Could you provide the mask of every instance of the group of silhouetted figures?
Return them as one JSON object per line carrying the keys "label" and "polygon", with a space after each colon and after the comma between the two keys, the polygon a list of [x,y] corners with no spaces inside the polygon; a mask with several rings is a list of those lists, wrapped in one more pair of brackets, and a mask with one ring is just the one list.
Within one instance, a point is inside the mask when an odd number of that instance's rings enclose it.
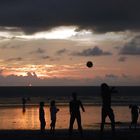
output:
{"label": "group of silhouetted figures", "polygon": [[[106,83],[102,83],[101,86],[101,92],[102,104],[101,117],[101,121],[100,132],[102,133],[104,129],[105,121],[108,116],[111,122],[111,128],[113,133],[115,133],[115,116],[112,108],[111,107],[111,94],[117,92],[115,88],[113,87],[109,87]],[[72,99],[69,104],[70,118],[69,129],[69,133],[71,136],[73,129],[73,125],[76,119],[77,120],[78,128],[78,129],[82,136],[83,135],[83,131],[81,123],[81,120],[80,107],[84,113],[85,111],[85,110],[83,106],[81,101],[77,99],[77,95],[76,93],[72,93]],[[54,135],[56,120],[56,115],[59,110],[56,106],[55,101],[56,100],[52,100],[50,103],[50,109],[51,119],[50,130]],[[132,126],[136,129],[139,113],[140,108],[136,105],[130,105],[129,107],[131,110],[131,117],[132,119],[131,123],[129,127],[131,128]],[[44,102],[40,102],[39,115],[40,124],[40,128],[41,132],[44,132],[45,130],[46,123],[45,119],[44,106]]]}
{"label": "group of silhouetted figures", "polygon": [[[73,125],[76,118],[77,121],[78,127],[79,132],[80,130],[81,136],[83,133],[82,127],[81,123],[81,119],[80,108],[81,107],[83,112],[85,112],[85,110],[83,106],[81,101],[79,100],[77,100],[77,95],[76,93],[72,93],[73,100],[71,102],[70,100],[69,106],[70,110],[69,108],[70,112],[70,120],[69,131],[71,135],[72,133],[73,129]],[[56,115],[59,110],[56,106],[55,104],[55,100],[52,100],[50,103],[50,108],[51,120],[50,129],[51,133],[53,133],[54,135],[56,120]],[[40,125],[40,129],[42,133],[43,131],[44,133],[46,124],[45,119],[45,115],[43,107],[44,107],[44,102],[40,102],[39,115]]]}
{"label": "group of silhouetted figures", "polygon": [[[56,113],[60,110],[56,107],[55,102],[55,100],[52,100],[50,104],[50,109],[51,119],[50,130],[53,134],[55,130],[56,118]],[[43,109],[44,105],[44,102],[40,102],[39,115],[40,124],[40,128],[41,132],[44,132],[45,130],[46,123],[45,118],[44,107]]]}

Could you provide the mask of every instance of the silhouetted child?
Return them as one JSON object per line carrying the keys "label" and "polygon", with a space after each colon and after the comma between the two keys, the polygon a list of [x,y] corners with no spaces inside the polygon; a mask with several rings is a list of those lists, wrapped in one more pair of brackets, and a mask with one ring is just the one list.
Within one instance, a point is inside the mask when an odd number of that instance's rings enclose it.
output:
{"label": "silhouetted child", "polygon": [[26,100],[25,98],[22,98],[22,102],[23,108],[25,108]]}
{"label": "silhouetted child", "polygon": [[56,113],[60,110],[56,107],[55,102],[53,99],[50,104],[50,109],[51,121],[50,128],[51,126],[50,130],[53,134],[55,130],[56,118]]}
{"label": "silhouetted child", "polygon": [[22,109],[23,115],[26,111],[26,99],[24,98],[22,98]]}
{"label": "silhouetted child", "polygon": [[106,83],[102,83],[101,86],[101,91],[102,103],[102,107],[101,122],[102,120],[101,125],[101,132],[103,132],[104,128],[105,120],[107,116],[108,116],[111,122],[111,126],[113,134],[115,131],[115,118],[113,110],[111,107],[111,93],[116,92],[114,89],[114,87],[110,88]]}
{"label": "silhouetted child", "polygon": [[46,124],[45,117],[44,106],[44,102],[40,102],[39,115],[40,125],[40,129],[42,133],[43,131],[44,133]]}
{"label": "silhouetted child", "polygon": [[81,101],[79,100],[77,100],[77,94],[76,93],[72,93],[73,100],[72,101],[71,100],[69,104],[70,110],[70,123],[69,128],[70,136],[73,130],[73,125],[76,118],[78,125],[78,129],[80,132],[82,137],[83,133],[82,127],[81,123],[81,119],[80,108],[81,107],[83,112],[85,112],[85,110],[83,106]]}
{"label": "silhouetted child", "polygon": [[136,105],[129,105],[129,107],[131,110],[131,120],[132,120],[130,125],[129,128],[130,128],[130,130],[133,125],[135,129],[136,129],[138,118],[140,110],[138,106]]}

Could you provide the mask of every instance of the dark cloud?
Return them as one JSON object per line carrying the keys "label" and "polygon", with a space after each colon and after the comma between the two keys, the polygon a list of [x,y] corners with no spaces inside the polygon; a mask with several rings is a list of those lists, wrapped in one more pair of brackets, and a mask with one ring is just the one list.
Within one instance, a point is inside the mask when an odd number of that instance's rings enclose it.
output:
{"label": "dark cloud", "polygon": [[17,58],[10,58],[5,61],[22,61],[24,59],[20,57],[15,57]]}
{"label": "dark cloud", "polygon": [[11,26],[13,27],[8,27],[0,26],[0,31],[7,31],[16,32],[20,30],[21,30],[21,28],[15,27]]}
{"label": "dark cloud", "polygon": [[56,52],[58,55],[61,55],[67,52],[68,52],[68,50],[64,48],[65,49],[61,49]]}
{"label": "dark cloud", "polygon": [[103,50],[96,46],[93,48],[86,49],[81,52],[77,52],[73,53],[73,55],[82,56],[98,56],[107,55],[111,55],[112,53],[107,51],[103,51]]}
{"label": "dark cloud", "polygon": [[0,47],[0,49],[18,49],[22,46],[15,46],[17,45],[12,46],[8,46],[11,44],[9,43],[6,44]]}
{"label": "dark cloud", "polygon": [[31,77],[37,78],[37,74],[34,72],[30,73],[32,72],[27,72],[27,76],[33,78]]}
{"label": "dark cloud", "polygon": [[45,53],[45,50],[41,48],[39,48],[36,50],[29,53],[32,54],[41,54]]}
{"label": "dark cloud", "polygon": [[125,62],[127,58],[128,57],[123,57],[123,56],[119,58],[118,61],[123,62]]}
{"label": "dark cloud", "polygon": [[16,45],[15,43],[14,45],[10,43],[12,42],[6,42],[6,43],[1,45],[0,48],[1,49],[13,49],[11,50],[16,49],[16,50],[22,48],[24,44]]}
{"label": "dark cloud", "polygon": [[[4,76],[0,75],[0,86],[28,86],[30,83],[33,86],[67,86],[73,86],[78,85],[83,86],[87,85],[88,86],[93,86],[93,84],[99,86],[103,81],[109,84],[110,85],[117,85],[126,86],[130,85],[130,86],[134,85],[134,86],[138,85],[139,87],[140,79],[140,78],[131,77],[128,75],[122,75],[121,77],[116,75],[111,74],[105,75],[107,76],[103,78],[101,77],[95,77],[95,79],[85,79],[81,80],[68,78],[41,78],[37,77],[36,73],[30,72],[29,73],[28,71],[27,76],[18,76],[14,75]],[[114,79],[115,77],[115,81]]]}
{"label": "dark cloud", "polygon": [[116,78],[114,79],[118,78],[118,76],[113,74],[106,74],[105,77],[108,78]]}
{"label": "dark cloud", "polygon": [[122,73],[122,77],[125,78],[129,78],[129,75],[123,74]]}
{"label": "dark cloud", "polygon": [[0,36],[0,40],[3,40],[8,39],[6,37]]}
{"label": "dark cloud", "polygon": [[60,59],[61,58],[56,58],[46,55],[45,55],[41,57],[43,60],[55,61],[59,61]]}
{"label": "dark cloud", "polygon": [[42,56],[42,59],[50,59],[50,56]]}
{"label": "dark cloud", "polygon": [[14,1],[6,0],[0,0],[0,26],[5,28],[6,26],[15,28],[7,29],[6,30],[14,30],[20,29],[29,34],[36,32],[36,31],[47,30],[57,26],[64,25],[77,25],[81,29],[93,29],[98,32],[117,31],[130,29],[131,30],[140,30],[140,17],[139,15],[140,11],[139,4],[140,6],[140,1],[138,0],[82,0],[45,0],[12,0]]}
{"label": "dark cloud", "polygon": [[51,58],[48,60],[53,61],[57,61],[61,60],[60,56],[59,58]]}
{"label": "dark cloud", "polygon": [[134,38],[129,42],[124,45],[120,50],[120,54],[129,55],[140,55],[140,36],[137,36]]}

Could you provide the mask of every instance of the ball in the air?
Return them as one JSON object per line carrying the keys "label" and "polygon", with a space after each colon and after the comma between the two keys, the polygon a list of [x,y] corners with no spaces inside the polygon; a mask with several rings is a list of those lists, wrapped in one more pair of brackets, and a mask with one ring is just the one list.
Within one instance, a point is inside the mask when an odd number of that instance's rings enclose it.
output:
{"label": "ball in the air", "polygon": [[90,61],[88,61],[86,65],[87,65],[88,69],[89,68],[93,67],[93,63]]}

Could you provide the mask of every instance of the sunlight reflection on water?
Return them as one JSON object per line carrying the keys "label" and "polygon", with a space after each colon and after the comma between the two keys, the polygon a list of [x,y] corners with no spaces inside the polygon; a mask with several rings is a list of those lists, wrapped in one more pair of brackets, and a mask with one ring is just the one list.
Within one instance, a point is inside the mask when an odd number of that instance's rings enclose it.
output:
{"label": "sunlight reflection on water", "polygon": [[[26,107],[26,111],[23,115],[23,112],[22,107],[1,107],[0,110],[0,129],[28,129],[35,130],[40,128],[39,117],[39,108],[36,106]],[[99,106],[85,106],[85,108],[86,112],[82,113],[82,124],[84,129],[99,129],[99,125],[101,118],[101,107]],[[69,123],[69,118],[70,118],[69,114],[69,110],[68,106],[59,106],[57,107],[61,110],[57,113],[57,118],[56,129],[68,129]],[[128,106],[113,106],[114,111],[116,120],[118,122],[130,122],[131,116]],[[50,127],[50,115],[49,108],[47,105],[45,108],[46,127],[46,129],[49,129]],[[74,128],[77,128],[77,124],[75,122]]]}

